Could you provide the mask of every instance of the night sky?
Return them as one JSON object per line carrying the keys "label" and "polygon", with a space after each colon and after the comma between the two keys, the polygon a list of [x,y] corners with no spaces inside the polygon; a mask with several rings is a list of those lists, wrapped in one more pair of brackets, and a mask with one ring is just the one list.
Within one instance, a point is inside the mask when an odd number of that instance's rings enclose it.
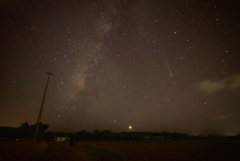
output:
{"label": "night sky", "polygon": [[95,129],[117,131],[157,131],[184,132],[194,134],[220,134],[227,135],[240,133],[240,43],[239,0],[234,0],[119,0],[68,0],[17,0],[13,1],[1,0],[0,7],[0,70],[1,74],[0,85],[0,126],[10,126],[17,127],[26,121],[30,124],[36,123],[47,78],[47,72],[52,72],[45,102],[41,121],[50,125],[49,130],[64,131],[77,131],[84,130],[91,131]]}

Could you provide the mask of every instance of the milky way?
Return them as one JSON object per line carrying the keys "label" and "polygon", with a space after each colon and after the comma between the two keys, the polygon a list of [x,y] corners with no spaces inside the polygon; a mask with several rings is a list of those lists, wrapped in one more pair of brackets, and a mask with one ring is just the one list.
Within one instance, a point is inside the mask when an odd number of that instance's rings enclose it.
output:
{"label": "milky way", "polygon": [[166,0],[106,1],[79,1],[75,0],[69,1],[34,1],[25,0],[13,2],[2,1],[0,5],[1,32],[0,45],[1,49],[0,62],[0,70],[2,74],[0,82],[1,95],[0,106],[0,126],[17,126],[26,121],[33,125],[36,121],[47,77],[46,71],[54,74],[51,78],[43,113],[42,122],[50,124],[49,130],[68,131],[107,129],[114,131],[163,131],[186,132],[196,134],[235,134],[240,132],[240,103],[239,98],[240,80],[239,31],[238,17],[239,13],[237,1],[232,2],[221,0],[205,1],[183,0]]}

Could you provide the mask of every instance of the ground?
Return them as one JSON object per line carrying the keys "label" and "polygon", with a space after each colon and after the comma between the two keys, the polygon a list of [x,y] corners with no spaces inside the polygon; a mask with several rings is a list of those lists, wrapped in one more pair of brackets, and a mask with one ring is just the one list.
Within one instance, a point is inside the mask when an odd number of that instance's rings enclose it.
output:
{"label": "ground", "polygon": [[196,141],[143,141],[121,142],[78,142],[73,147],[69,147],[67,143],[47,142],[42,141],[37,143],[27,142],[0,142],[0,161],[162,161],[226,161],[235,161],[240,160],[240,156],[238,155],[240,147],[240,140],[198,140]]}

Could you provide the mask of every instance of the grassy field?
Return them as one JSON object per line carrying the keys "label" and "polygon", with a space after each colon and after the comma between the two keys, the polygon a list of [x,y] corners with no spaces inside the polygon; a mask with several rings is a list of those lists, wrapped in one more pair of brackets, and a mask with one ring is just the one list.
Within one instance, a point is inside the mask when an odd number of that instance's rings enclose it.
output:
{"label": "grassy field", "polygon": [[0,142],[0,161],[20,161],[27,160],[33,157],[42,155],[48,148],[48,144],[46,142],[42,141],[40,142],[35,143],[31,142]]}
{"label": "grassy field", "polygon": [[0,161],[239,161],[240,159],[239,151],[240,147],[240,140],[199,140],[197,141],[158,141],[118,142],[80,142],[70,148],[67,143],[45,142],[44,141],[36,143],[28,142],[0,142]]}

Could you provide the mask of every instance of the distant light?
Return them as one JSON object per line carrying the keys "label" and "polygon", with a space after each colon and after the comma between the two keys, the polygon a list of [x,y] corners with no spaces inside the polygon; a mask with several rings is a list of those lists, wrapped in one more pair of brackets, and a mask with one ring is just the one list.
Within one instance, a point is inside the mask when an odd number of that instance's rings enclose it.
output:
{"label": "distant light", "polygon": [[130,124],[128,128],[129,128],[130,131],[132,128],[132,126]]}

